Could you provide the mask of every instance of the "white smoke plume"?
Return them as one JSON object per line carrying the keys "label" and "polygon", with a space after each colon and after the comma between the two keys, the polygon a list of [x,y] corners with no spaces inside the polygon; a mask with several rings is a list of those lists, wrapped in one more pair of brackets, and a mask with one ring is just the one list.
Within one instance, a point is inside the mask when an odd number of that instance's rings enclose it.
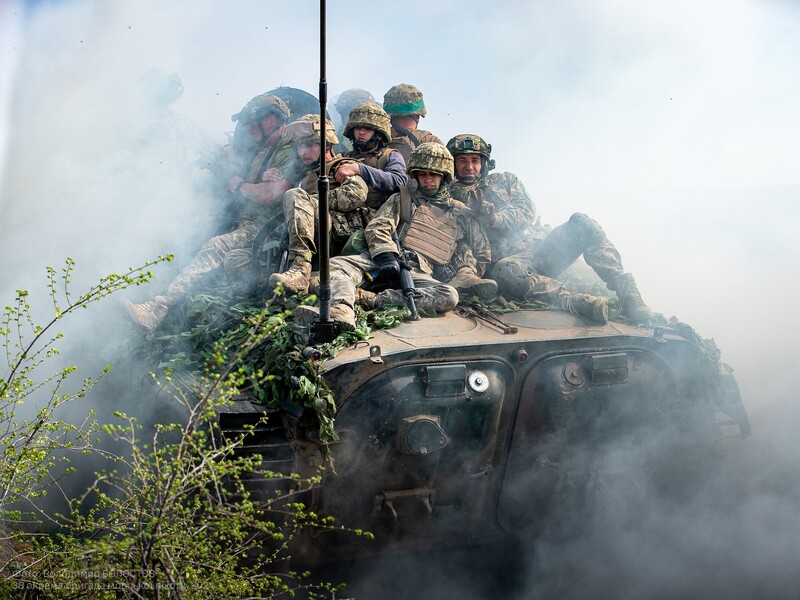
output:
{"label": "white smoke plume", "polygon": [[[797,167],[797,141],[800,137],[800,6],[787,0],[645,3],[627,0],[599,3],[514,0],[500,3],[457,0],[441,2],[369,3],[344,0],[328,3],[328,97],[354,87],[367,89],[379,100],[394,83],[412,83],[423,91],[429,114],[419,125],[446,140],[461,132],[479,133],[492,145],[498,169],[516,173],[524,181],[546,223],[557,225],[579,210],[597,219],[621,252],[626,269],[635,274],[646,301],[657,311],[678,317],[715,341],[734,370],[753,424],[753,437],[732,447],[730,463],[715,483],[732,489],[725,506],[663,506],[642,534],[598,535],[560,545],[532,544],[519,597],[689,597],[792,597],[798,585],[800,491],[795,483],[800,447],[796,438],[798,376],[793,366],[800,297],[795,275],[800,254],[800,171]],[[317,2],[60,0],[36,2],[9,1],[0,7],[0,295],[7,304],[18,287],[44,294],[43,267],[72,255],[78,262],[80,283],[172,251],[180,267],[203,240],[213,200],[202,170],[187,162],[184,134],[165,135],[141,97],[140,77],[155,67],[180,76],[185,92],[170,107],[182,133],[193,123],[217,144],[225,144],[231,115],[256,94],[284,84],[316,93],[319,80]],[[121,325],[82,345],[89,353],[124,344]],[[457,586],[458,574],[445,573],[433,588],[443,598]],[[165,285],[175,269],[164,268],[152,288]]]}

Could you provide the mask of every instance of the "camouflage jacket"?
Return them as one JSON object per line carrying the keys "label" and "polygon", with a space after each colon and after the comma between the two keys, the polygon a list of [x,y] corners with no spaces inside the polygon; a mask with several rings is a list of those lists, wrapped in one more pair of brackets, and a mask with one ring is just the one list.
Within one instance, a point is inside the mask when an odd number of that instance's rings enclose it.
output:
{"label": "camouflage jacket", "polygon": [[[513,173],[492,173],[472,185],[465,185],[457,181],[452,184],[450,190],[452,196],[467,205],[481,221],[491,244],[493,261],[524,251],[529,245],[530,239],[543,237],[544,233],[535,228],[536,210],[534,203],[521,182]],[[494,207],[494,219],[486,215],[486,211],[480,208],[484,201],[490,202]]]}
{"label": "camouflage jacket", "polygon": [[405,161],[400,153],[385,147],[363,154],[354,151],[345,155],[358,161],[361,176],[370,189],[367,203],[370,208],[377,209],[400,185],[406,185],[408,178]]}
{"label": "camouflage jacket", "polygon": [[[289,182],[291,186],[296,186],[303,176],[305,167],[290,143],[283,142],[275,148],[266,148],[257,154],[251,165],[248,175],[245,179],[248,183],[258,183],[266,170],[270,168],[275,168],[281,171],[285,180]],[[274,215],[276,210],[274,207],[261,205],[254,202],[248,202],[242,212],[241,219],[256,219]]]}
{"label": "camouflage jacket", "polygon": [[[488,238],[477,220],[462,213],[457,216],[456,247],[449,264],[454,272],[465,265],[481,275],[491,261],[491,252]],[[402,194],[399,192],[392,195],[380,208],[364,230],[365,237],[371,257],[387,252],[397,253],[397,247],[391,236],[400,227],[402,210]],[[453,208],[452,200],[447,193],[444,198],[433,202],[419,192],[416,187],[416,182],[412,180],[408,188],[413,203],[412,214],[416,206],[426,203]],[[419,268],[429,274],[433,272],[433,264],[424,256],[418,255]]]}

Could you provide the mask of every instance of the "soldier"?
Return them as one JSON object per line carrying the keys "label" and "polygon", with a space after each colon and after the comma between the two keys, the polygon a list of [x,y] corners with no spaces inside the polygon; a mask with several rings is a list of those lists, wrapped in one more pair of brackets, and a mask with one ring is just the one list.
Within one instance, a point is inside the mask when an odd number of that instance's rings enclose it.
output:
{"label": "soldier", "polygon": [[232,250],[250,247],[264,224],[276,211],[274,197],[281,197],[288,188],[288,178],[294,178],[296,182],[302,175],[296,175],[298,159],[290,144],[281,144],[281,135],[290,116],[290,111],[283,101],[272,95],[261,95],[252,99],[243,109],[231,118],[246,124],[252,141],[251,154],[255,153],[244,177],[236,175],[229,181],[228,190],[239,197],[242,206],[232,230],[214,237],[205,243],[192,261],[169,286],[165,294],[154,297],[140,304],[134,304],[127,300],[122,301],[129,317],[137,324],[148,330],[153,330],[160,324],[170,308],[185,296],[191,286],[207,274],[222,266],[227,256]]}
{"label": "soldier", "polygon": [[335,177],[337,183],[343,183],[346,178],[355,175],[360,175],[370,189],[366,205],[370,209],[377,210],[389,196],[400,186],[405,185],[408,181],[405,161],[400,153],[387,147],[391,137],[389,116],[381,107],[374,103],[364,103],[357,106],[351,111],[345,130],[345,136],[352,141],[354,150],[343,155],[358,161],[343,165],[336,170]]}
{"label": "soldier", "polygon": [[[435,280],[431,275],[434,267],[448,264],[457,252],[462,252],[462,260],[472,260],[468,250],[473,242],[470,237],[476,230],[468,223],[474,220],[453,208],[447,186],[453,176],[453,159],[444,146],[434,143],[423,143],[414,150],[409,158],[408,173],[413,177],[410,185],[393,194],[379,210],[364,230],[368,250],[359,255],[334,257],[331,261],[331,302],[330,315],[339,330],[352,330],[355,326],[355,303],[371,309],[390,304],[404,304],[404,296],[401,290],[392,288],[375,293],[356,288],[369,280],[368,273],[380,283],[382,275],[400,273],[398,242],[392,238],[395,233],[401,249],[412,252],[407,258],[416,289],[416,304],[422,314],[433,315],[453,310],[458,301],[458,293],[453,287]],[[319,313],[318,307],[300,306],[294,311],[299,321],[308,323],[316,319]]]}
{"label": "soldier", "polygon": [[[367,200],[357,207],[351,204],[346,207],[349,215],[334,215],[348,219],[347,228],[354,232],[364,227],[390,194],[408,181],[402,156],[396,151],[386,147],[390,133],[389,117],[376,103],[363,103],[354,108],[350,113],[345,133],[352,142],[355,150],[342,156],[348,160],[337,161],[336,168],[332,172],[336,184],[343,185],[349,178],[359,176],[368,187]],[[281,282],[290,293],[304,292],[309,289],[311,268],[309,251],[313,245],[300,243],[300,239],[308,239],[310,224],[296,232],[293,244],[295,249],[291,268],[284,273],[271,275],[269,284],[274,286]],[[287,214],[287,223],[295,224],[295,219]],[[362,239],[356,246],[358,252],[364,244]],[[295,199],[289,198],[288,203]]]}
{"label": "soldier", "polygon": [[[275,287],[281,282],[287,290],[295,293],[308,291],[311,268],[311,256],[316,253],[315,234],[318,221],[318,205],[317,186],[320,157],[320,138],[319,115],[314,114],[304,116],[287,126],[284,136],[293,146],[305,164],[312,167],[298,188],[290,189],[284,196],[283,205],[289,240],[288,251],[291,266],[285,273],[273,273],[269,280],[270,287]],[[331,228],[332,255],[337,253],[355,231],[363,229],[371,212],[365,207],[368,191],[367,185],[358,174],[346,177],[341,184],[333,182],[328,197]],[[338,141],[331,122],[326,120],[326,166],[329,175],[345,164],[354,163],[352,159],[333,157],[332,148]]]}
{"label": "soldier", "polygon": [[338,153],[345,153],[353,150],[352,144],[344,135],[344,131],[348,122],[350,113],[354,107],[360,104],[368,102],[374,103],[375,99],[371,93],[365,90],[358,88],[353,88],[343,92],[335,99],[334,106],[341,119],[341,126],[336,133],[340,141],[333,149]]}
{"label": "soldier", "polygon": [[451,139],[446,145],[454,157],[456,180],[451,190],[453,196],[463,202],[481,222],[491,242],[493,265],[489,275],[498,282],[500,293],[511,298],[530,301],[541,301],[562,306],[565,310],[601,322],[607,321],[607,299],[585,294],[569,294],[563,284],[552,278],[557,277],[582,255],[586,262],[618,297],[620,313],[635,322],[647,321],[653,313],[642,299],[632,274],[624,272],[619,253],[596,222],[582,213],[574,213],[568,221],[549,232],[536,224],[535,206],[520,180],[512,173],[488,173],[495,166],[490,157],[491,147],[479,136],[472,134],[460,134]]}
{"label": "soldier", "polygon": [[285,192],[303,177],[305,170],[291,146],[282,140],[282,134],[291,115],[288,106],[276,96],[266,94],[255,97],[240,113],[232,116],[233,120],[244,121],[248,126],[249,135],[258,143],[258,150],[246,173],[235,176],[229,181],[228,190],[246,201],[244,213],[258,215],[264,212],[264,207],[277,205]]}
{"label": "soldier", "polygon": [[418,129],[419,120],[427,114],[422,93],[414,86],[407,84],[398,84],[389,89],[384,96],[383,108],[391,117],[391,140],[388,147],[397,149],[403,156],[404,160],[408,162],[411,151],[422,143],[427,142],[434,142],[444,145],[443,141],[428,131]]}

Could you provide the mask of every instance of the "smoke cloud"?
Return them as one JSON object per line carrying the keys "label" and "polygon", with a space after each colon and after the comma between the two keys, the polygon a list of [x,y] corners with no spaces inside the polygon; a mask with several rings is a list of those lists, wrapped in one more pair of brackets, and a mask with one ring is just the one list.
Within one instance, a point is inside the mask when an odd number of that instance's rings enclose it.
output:
{"label": "smoke cloud", "polygon": [[[730,444],[724,468],[694,497],[675,503],[654,495],[639,528],[626,528],[616,512],[586,524],[585,535],[565,540],[543,536],[518,551],[513,597],[790,597],[796,594],[800,553],[797,422],[799,376],[791,364],[798,330],[800,294],[794,275],[800,255],[800,180],[796,147],[800,134],[800,7],[794,2],[742,0],[659,4],[620,0],[596,4],[513,0],[493,5],[472,0],[395,5],[342,0],[328,5],[328,96],[359,86],[379,99],[394,83],[412,83],[423,91],[429,114],[419,125],[446,140],[459,133],[476,132],[492,144],[498,170],[515,172],[527,186],[545,223],[557,225],[579,210],[600,221],[653,309],[676,316],[716,341],[735,373],[753,424],[752,438]],[[135,290],[143,298],[166,284],[206,238],[215,199],[202,166],[205,148],[224,145],[233,127],[229,117],[254,95],[283,84],[316,93],[319,80],[317,2],[186,2],[56,0],[2,3],[0,13],[0,294],[7,304],[18,287],[44,296],[44,265],[59,266],[68,255],[78,262],[75,286],[171,251],[177,264],[160,269],[151,290]],[[131,342],[110,308],[91,318],[82,316],[68,336],[77,337],[85,371],[126,352]],[[180,76],[184,95],[160,109],[147,100],[141,77],[154,68]],[[443,569],[428,590],[441,598],[470,596],[463,571]],[[128,402],[143,387],[133,369],[106,384],[104,402]],[[476,584],[476,598],[492,595]]]}

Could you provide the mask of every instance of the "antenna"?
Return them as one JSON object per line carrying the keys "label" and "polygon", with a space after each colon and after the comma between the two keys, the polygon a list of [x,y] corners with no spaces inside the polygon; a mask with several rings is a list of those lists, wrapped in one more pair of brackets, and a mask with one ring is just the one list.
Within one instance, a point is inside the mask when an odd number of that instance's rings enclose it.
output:
{"label": "antenna", "polygon": [[317,342],[331,342],[335,336],[334,326],[330,316],[330,262],[329,229],[330,223],[328,195],[329,189],[329,180],[326,170],[326,116],[327,94],[326,67],[326,0],[320,0],[320,74],[319,89],[320,113],[320,172],[318,180],[318,207],[319,219],[318,228],[319,246],[318,250],[320,281],[318,293],[320,304],[319,320],[316,325],[313,336]]}

